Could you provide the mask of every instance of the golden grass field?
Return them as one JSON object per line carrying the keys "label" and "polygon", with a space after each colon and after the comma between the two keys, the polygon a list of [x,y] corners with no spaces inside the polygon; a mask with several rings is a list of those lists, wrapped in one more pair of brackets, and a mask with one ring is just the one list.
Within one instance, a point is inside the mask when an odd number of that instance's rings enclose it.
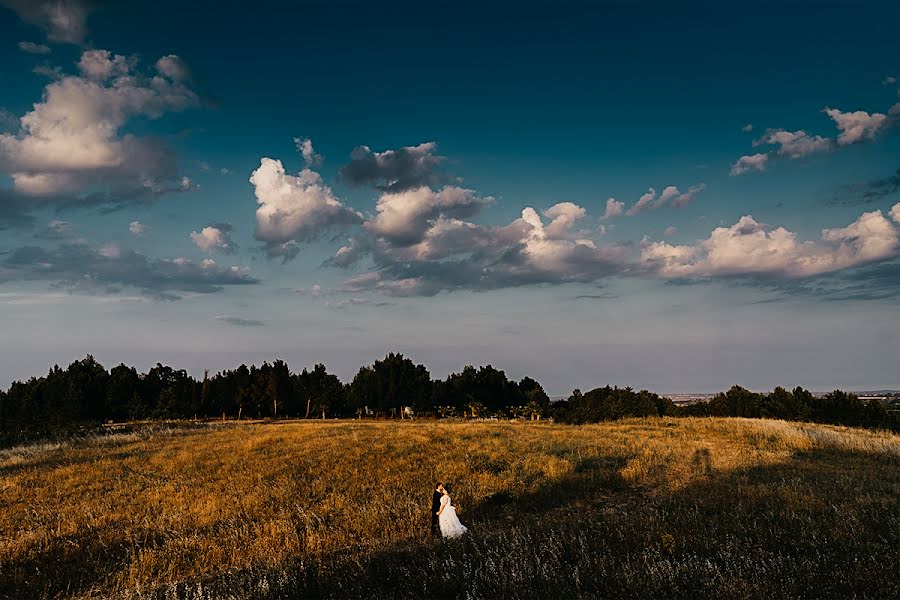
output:
{"label": "golden grass field", "polygon": [[[756,598],[831,597],[900,598],[900,435],[855,429],[764,420],[687,418],[632,420],[584,426],[525,423],[366,422],[362,421],[248,423],[141,429],[134,432],[0,450],[0,597],[268,598],[297,597],[681,597]],[[435,481],[450,482],[460,517],[472,534],[450,542],[430,539],[430,495]]]}

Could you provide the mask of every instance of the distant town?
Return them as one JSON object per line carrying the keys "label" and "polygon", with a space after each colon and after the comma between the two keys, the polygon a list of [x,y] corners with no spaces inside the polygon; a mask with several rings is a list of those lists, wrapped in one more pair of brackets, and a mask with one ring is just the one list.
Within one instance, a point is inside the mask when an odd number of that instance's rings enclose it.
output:
{"label": "distant town", "polygon": [[[863,401],[876,400],[894,406],[900,404],[900,390],[867,390],[865,391],[850,391]],[[708,401],[718,394],[687,393],[665,394],[660,394],[670,399],[677,405],[688,405]],[[828,392],[813,392],[814,397],[821,397]]]}

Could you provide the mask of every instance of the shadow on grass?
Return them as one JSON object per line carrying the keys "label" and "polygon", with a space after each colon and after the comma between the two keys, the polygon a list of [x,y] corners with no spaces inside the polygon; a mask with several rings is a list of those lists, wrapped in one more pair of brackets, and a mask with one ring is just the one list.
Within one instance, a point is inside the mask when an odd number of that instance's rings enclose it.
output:
{"label": "shadow on grass", "polygon": [[[720,473],[711,470],[708,454],[701,452],[693,458],[698,477],[690,485],[670,494],[649,497],[626,485],[618,475],[622,460],[602,459],[596,464],[579,464],[571,476],[521,497],[490,497],[468,513],[472,533],[464,539],[389,547],[363,556],[331,555],[268,569],[252,569],[206,581],[199,587],[205,593],[235,597],[554,598],[743,598],[900,597],[900,515],[895,503],[900,480],[897,459],[857,452],[821,450],[795,454],[790,462]],[[197,588],[187,585],[174,589],[180,597],[191,598]]]}
{"label": "shadow on grass", "polygon": [[[408,598],[448,597],[485,598],[702,598],[900,597],[900,513],[895,504],[900,485],[900,464],[894,457],[825,449],[795,454],[789,462],[716,473],[708,449],[693,456],[694,479],[685,487],[670,493],[647,494],[620,477],[628,457],[605,456],[577,461],[571,474],[524,495],[491,495],[461,516],[472,533],[459,540],[397,545],[361,555],[352,550],[290,561],[276,567],[256,567],[144,593],[146,597],[215,598],[375,597]],[[79,596],[101,588],[107,578],[127,565],[132,548],[118,541],[99,547],[99,532],[88,532],[77,538],[55,541],[51,547],[0,566],[0,597]]]}

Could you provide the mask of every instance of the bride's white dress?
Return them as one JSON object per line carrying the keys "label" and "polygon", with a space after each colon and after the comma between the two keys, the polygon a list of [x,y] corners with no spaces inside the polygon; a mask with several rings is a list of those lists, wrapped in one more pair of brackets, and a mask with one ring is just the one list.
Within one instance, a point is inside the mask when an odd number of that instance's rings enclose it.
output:
{"label": "bride's white dress", "polygon": [[445,538],[455,538],[463,535],[468,531],[466,527],[462,525],[458,518],[455,507],[450,503],[450,496],[445,494],[441,499],[441,504],[442,510],[439,517],[439,524],[442,536]]}

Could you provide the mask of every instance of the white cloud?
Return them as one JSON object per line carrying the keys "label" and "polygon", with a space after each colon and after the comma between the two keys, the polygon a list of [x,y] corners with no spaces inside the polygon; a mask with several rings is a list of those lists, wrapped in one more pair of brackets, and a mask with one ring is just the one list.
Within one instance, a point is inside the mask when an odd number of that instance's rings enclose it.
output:
{"label": "white cloud", "polygon": [[624,210],[624,202],[619,201],[612,197],[607,198],[604,215],[600,218],[607,220],[623,214]]}
{"label": "white cloud", "polygon": [[735,176],[751,171],[760,171],[764,170],[768,161],[769,155],[765,153],[757,153],[757,154],[741,156],[731,167],[730,175]]}
{"label": "white cloud", "polygon": [[900,201],[892,207],[889,213],[892,218],[895,222],[900,223]]}
{"label": "white cloud", "polygon": [[84,51],[77,65],[79,70],[86,78],[100,83],[104,82],[112,77],[120,77],[128,74],[132,66],[131,61],[123,55],[112,54],[107,50],[98,49]]}
{"label": "white cloud", "polygon": [[83,53],[79,65],[82,76],[65,76],[47,85],[41,102],[35,104],[33,110],[21,117],[19,134],[0,134],[0,171],[11,175],[15,190],[29,196],[80,195],[100,185],[115,192],[160,190],[176,185],[179,177],[172,152],[158,142],[118,132],[132,117],[141,116],[155,119],[170,111],[179,111],[197,103],[197,96],[185,86],[160,74],[149,78],[133,72],[131,61],[120,55],[112,55],[102,50],[88,50]]}
{"label": "white cloud", "polygon": [[229,224],[215,224],[202,228],[200,232],[192,231],[190,236],[195,245],[202,251],[207,253],[220,252],[226,254],[232,253],[236,250],[236,246],[230,236],[232,228]]}
{"label": "white cloud", "polygon": [[27,41],[20,41],[18,44],[19,49],[26,53],[35,54],[48,54],[52,51],[49,47],[44,44],[38,44],[33,42]]}
{"label": "white cloud", "polygon": [[162,76],[166,77],[175,82],[187,82],[191,76],[190,68],[181,58],[174,54],[170,54],[157,60],[155,66],[157,70]]}
{"label": "white cloud", "polygon": [[137,237],[142,237],[150,230],[147,226],[143,224],[138,221],[132,221],[129,225],[129,232],[133,235]]}
{"label": "white cloud", "polygon": [[880,211],[866,212],[846,228],[823,229],[819,240],[798,242],[796,234],[782,227],[772,228],[757,222],[749,215],[742,217],[734,226],[715,228],[708,239],[691,246],[677,246],[662,242],[645,241],[642,245],[641,260],[645,268],[662,276],[678,278],[741,275],[759,275],[783,277],[805,277],[832,272],[895,256],[900,245],[900,232]]}
{"label": "white cloud", "polygon": [[334,195],[330,187],[324,184],[319,174],[307,168],[295,176],[286,174],[282,161],[264,157],[250,178],[259,206],[256,212],[256,238],[266,244],[269,254],[290,257],[297,252],[297,242],[315,239],[328,229],[361,222],[363,218],[361,214],[341,203]]}
{"label": "white cloud", "polygon": [[673,207],[678,208],[684,207],[692,201],[695,195],[705,189],[706,185],[701,183],[690,187],[686,192],[681,192],[677,186],[671,185],[664,187],[658,197],[655,189],[651,188],[644,194],[639,199],[625,214],[629,216],[633,216],[646,211],[660,208],[668,204]]}
{"label": "white cloud", "polygon": [[632,216],[649,209],[656,196],[656,190],[652,187],[645,193],[639,199],[625,214],[629,216]]}
{"label": "white cloud", "polygon": [[890,123],[886,115],[879,113],[870,114],[864,111],[844,112],[837,109],[825,108],[823,112],[834,120],[840,132],[837,138],[837,143],[841,146],[856,143],[867,139],[872,140],[877,133],[887,127]]}
{"label": "white cloud", "polygon": [[322,163],[323,157],[315,152],[311,139],[305,138],[301,138],[297,137],[293,139],[294,143],[305,162],[310,166],[316,166]]}
{"label": "white cloud", "polygon": [[667,227],[666,227],[663,233],[665,236],[669,236],[674,235],[678,231],[677,227],[673,226],[669,226]]}
{"label": "white cloud", "polygon": [[385,193],[380,196],[376,205],[376,216],[365,224],[366,228],[377,236],[386,238],[399,245],[408,245],[420,241],[431,224],[441,216],[455,218],[464,218],[475,214],[493,199],[478,197],[470,190],[449,185],[438,191],[423,186],[394,193]]}
{"label": "white cloud", "polygon": [[882,85],[892,85],[896,83],[897,81],[896,77],[892,76],[886,76],[882,81]]}
{"label": "white cloud", "polygon": [[748,133],[753,131],[753,125],[750,123],[749,123],[742,127],[742,131],[744,132],[748,132]]}
{"label": "white cloud", "polygon": [[571,202],[561,202],[543,211],[544,215],[552,220],[545,228],[546,235],[550,238],[562,239],[568,237],[570,229],[576,221],[584,217],[587,213],[585,209]]}
{"label": "white cloud", "polygon": [[777,154],[797,159],[814,153],[826,151],[832,148],[832,140],[816,135],[812,136],[801,130],[791,132],[783,129],[769,129],[762,137],[754,142],[754,146],[765,144],[775,145],[779,146]]}

